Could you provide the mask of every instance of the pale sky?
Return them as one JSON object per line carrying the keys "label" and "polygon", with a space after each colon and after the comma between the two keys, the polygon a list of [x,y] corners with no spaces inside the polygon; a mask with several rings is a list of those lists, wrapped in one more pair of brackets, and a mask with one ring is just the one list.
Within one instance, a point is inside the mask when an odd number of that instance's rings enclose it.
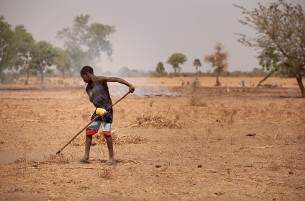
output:
{"label": "pale sky", "polygon": [[[171,54],[178,52],[185,54],[188,60],[182,67],[182,72],[194,72],[193,60],[197,58],[201,60],[202,66],[200,70],[204,73],[212,67],[203,61],[204,56],[212,53],[215,42],[221,42],[229,55],[229,71],[250,71],[255,67],[260,68],[257,59],[257,52],[253,49],[245,46],[237,41],[236,33],[243,33],[249,35],[253,35],[255,31],[240,24],[237,20],[242,18],[241,10],[231,4],[241,5],[248,9],[253,10],[257,5],[258,0],[0,0],[0,15],[5,16],[5,21],[14,26],[22,24],[33,36],[36,41],[45,40],[61,48],[63,43],[56,38],[57,31],[72,25],[75,16],[82,14],[87,14],[91,16],[90,23],[96,22],[115,26],[116,32],[110,39],[113,46],[112,63],[104,56],[101,63],[94,67],[107,71],[117,72],[120,67],[125,66],[131,69],[145,70],[154,70],[159,61],[164,63],[167,72],[173,72],[172,67],[165,62]],[[290,2],[301,4],[305,9],[305,0],[290,0]],[[271,0],[260,0],[264,4],[269,4]]]}

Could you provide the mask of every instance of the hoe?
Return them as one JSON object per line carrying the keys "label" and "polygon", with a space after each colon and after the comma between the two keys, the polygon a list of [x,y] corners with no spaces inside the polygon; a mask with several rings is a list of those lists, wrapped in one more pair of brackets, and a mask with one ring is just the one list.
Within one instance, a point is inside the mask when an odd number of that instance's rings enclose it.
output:
{"label": "hoe", "polygon": [[[55,153],[57,154],[61,153],[61,151],[75,139],[80,133],[84,130],[94,121],[99,117],[101,116],[99,115],[98,115],[94,118],[87,124],[67,143],[59,150]],[[131,92],[129,90],[125,95],[118,100],[116,102],[105,109],[106,111],[108,110],[115,105],[124,98]]]}

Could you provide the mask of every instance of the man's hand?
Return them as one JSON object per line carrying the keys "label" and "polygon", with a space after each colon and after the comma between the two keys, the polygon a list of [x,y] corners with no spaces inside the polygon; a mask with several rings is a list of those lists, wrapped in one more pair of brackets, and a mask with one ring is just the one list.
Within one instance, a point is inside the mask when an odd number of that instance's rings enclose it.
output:
{"label": "man's hand", "polygon": [[96,114],[102,116],[103,116],[108,113],[107,112],[105,109],[101,108],[97,108],[96,110]]}
{"label": "man's hand", "polygon": [[135,90],[134,86],[130,84],[129,89],[130,93],[133,93]]}

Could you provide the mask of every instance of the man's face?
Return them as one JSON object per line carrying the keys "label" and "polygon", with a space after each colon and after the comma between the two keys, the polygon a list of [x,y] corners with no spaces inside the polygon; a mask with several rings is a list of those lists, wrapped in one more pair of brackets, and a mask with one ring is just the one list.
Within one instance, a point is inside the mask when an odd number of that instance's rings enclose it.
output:
{"label": "man's face", "polygon": [[81,74],[81,78],[82,77],[84,82],[87,83],[89,83],[91,80],[89,75],[88,74],[88,73],[84,74]]}

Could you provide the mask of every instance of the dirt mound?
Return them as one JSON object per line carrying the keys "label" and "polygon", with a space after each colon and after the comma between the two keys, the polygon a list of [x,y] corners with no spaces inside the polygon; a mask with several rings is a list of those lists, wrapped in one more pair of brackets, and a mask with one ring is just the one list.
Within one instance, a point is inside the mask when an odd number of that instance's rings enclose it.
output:
{"label": "dirt mound", "polygon": [[131,124],[132,127],[136,127],[151,128],[171,128],[169,129],[181,128],[181,125],[176,122],[176,121],[168,119],[163,115],[157,115],[159,116],[151,115],[143,116],[139,117],[137,117]]}

